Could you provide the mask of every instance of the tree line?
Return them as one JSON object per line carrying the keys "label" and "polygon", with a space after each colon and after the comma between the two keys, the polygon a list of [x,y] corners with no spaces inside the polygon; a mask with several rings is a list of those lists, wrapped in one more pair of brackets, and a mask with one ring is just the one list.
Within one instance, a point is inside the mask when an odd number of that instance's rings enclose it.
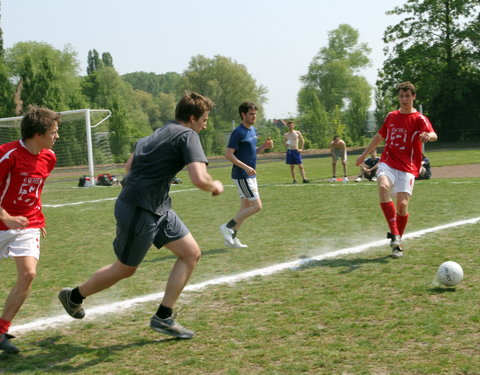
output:
{"label": "tree line", "polygon": [[[384,34],[386,60],[378,75],[372,99],[372,88],[360,72],[371,64],[369,45],[359,42],[359,31],[344,23],[328,33],[328,41],[313,58],[306,73],[299,78],[302,84],[297,96],[297,116],[286,120],[294,120],[303,133],[310,148],[325,148],[334,135],[340,135],[350,145],[364,145],[366,140],[371,102],[375,101],[375,123],[380,125],[389,111],[397,108],[395,87],[399,82],[408,80],[414,82],[418,88],[417,96],[424,112],[429,116],[441,140],[459,140],[462,136],[480,136],[480,6],[477,0],[406,0],[404,4],[387,13],[404,16],[400,23],[388,27]],[[263,108],[267,100],[268,91],[250,75],[246,66],[227,57],[218,55],[210,58],[200,55],[192,57],[185,71],[160,74],[145,72],[134,72],[122,75],[116,71],[113,58],[109,52],[99,52],[93,49],[88,52],[86,75],[80,74],[78,55],[69,45],[60,51],[45,42],[19,42],[10,48],[4,49],[2,32],[0,28],[0,118],[21,115],[29,105],[46,106],[57,111],[84,108],[108,108],[114,113],[108,121],[111,148],[117,162],[123,162],[131,151],[133,143],[173,118],[176,103],[185,90],[197,91],[213,99],[216,105],[210,116],[208,129],[200,134],[207,155],[224,153],[227,136],[239,119],[238,104],[244,101],[254,101],[259,107],[258,126],[260,137],[270,136],[279,144],[286,129],[278,128],[273,119],[265,119]],[[62,131],[71,135],[71,139],[78,139],[78,130],[65,127]]]}

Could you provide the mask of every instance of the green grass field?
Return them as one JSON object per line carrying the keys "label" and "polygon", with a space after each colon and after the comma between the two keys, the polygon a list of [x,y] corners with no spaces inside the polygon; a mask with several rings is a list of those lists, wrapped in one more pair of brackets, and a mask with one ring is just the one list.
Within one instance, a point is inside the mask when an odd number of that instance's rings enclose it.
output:
{"label": "green grass field", "polygon": [[[166,279],[175,259],[168,251],[152,248],[136,275],[86,300],[87,318],[83,321],[70,320],[55,327],[20,332],[14,342],[23,350],[19,356],[0,355],[0,373],[11,374],[334,374],[350,375],[431,374],[479,374],[480,313],[478,309],[480,275],[478,265],[480,226],[478,222],[427,234],[406,240],[406,256],[397,260],[391,259],[388,245],[377,246],[360,253],[313,261],[266,276],[258,276],[230,284],[215,285],[182,294],[178,322],[196,331],[197,337],[187,341],[174,340],[151,331],[148,324],[160,301],[138,304],[128,309],[88,318],[89,308],[163,291]],[[249,249],[226,249],[217,227],[232,217],[238,208],[237,193],[230,180],[230,168],[218,163],[211,163],[210,173],[225,184],[225,193],[218,198],[194,189],[184,171],[179,176],[184,183],[172,187],[173,205],[201,246],[203,255],[189,285],[291,261],[299,260],[384,239],[387,228],[378,204],[376,185],[370,182],[329,184],[331,158],[304,159],[306,171],[313,183],[292,185],[287,165],[278,161],[259,163],[257,170],[264,209],[245,223],[238,235]],[[16,327],[51,317],[66,316],[56,297],[61,287],[78,285],[100,267],[116,260],[111,245],[114,235],[113,205],[120,187],[77,188],[75,181],[51,177],[58,182],[46,184],[43,197],[49,233],[42,243],[42,254],[32,292],[13,324],[12,335]],[[458,221],[480,217],[480,178],[436,179],[416,182],[407,233]],[[455,260],[464,268],[465,278],[456,288],[441,287],[434,282],[435,270],[445,260]],[[476,150],[430,152],[429,156],[434,166],[480,163],[480,152]],[[0,262],[2,304],[16,277],[14,263],[9,259]],[[353,155],[349,161],[350,174],[356,174]],[[83,204],[51,207],[76,202]]]}

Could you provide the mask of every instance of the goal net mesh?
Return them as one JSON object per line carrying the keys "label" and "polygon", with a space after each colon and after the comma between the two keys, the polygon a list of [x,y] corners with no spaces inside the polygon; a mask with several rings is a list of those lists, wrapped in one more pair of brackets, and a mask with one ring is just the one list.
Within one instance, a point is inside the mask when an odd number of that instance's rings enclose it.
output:
{"label": "goal net mesh", "polygon": [[[62,120],[59,126],[59,139],[56,141],[53,149],[57,157],[56,169],[65,170],[70,169],[79,175],[89,175],[88,141],[86,129],[87,120],[86,115],[87,110],[76,110],[70,111],[60,112]],[[107,119],[110,115],[110,110],[88,110],[90,119],[91,143],[93,162],[96,172],[103,173],[107,172],[115,167],[110,145],[110,136]],[[18,117],[4,118],[0,118],[0,144],[10,142],[21,138],[20,125],[22,117]]]}

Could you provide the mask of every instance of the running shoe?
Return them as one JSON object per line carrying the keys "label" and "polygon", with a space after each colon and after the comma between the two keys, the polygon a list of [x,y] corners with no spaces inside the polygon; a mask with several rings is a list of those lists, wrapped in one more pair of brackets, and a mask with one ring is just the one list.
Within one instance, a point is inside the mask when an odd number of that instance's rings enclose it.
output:
{"label": "running shoe", "polygon": [[227,227],[226,224],[222,224],[220,227],[220,231],[222,234],[225,240],[229,245],[233,246],[234,244],[233,234],[234,234],[233,230]]}
{"label": "running shoe", "polygon": [[67,313],[71,316],[76,319],[83,319],[85,315],[85,312],[83,308],[83,304],[79,304],[73,303],[70,299],[72,288],[64,288],[59,292],[58,297],[64,308]]}
{"label": "running shoe", "polygon": [[7,333],[4,333],[0,335],[0,350],[4,350],[4,353],[11,354],[16,354],[20,352],[20,350],[15,345],[10,342],[10,339],[12,339],[16,337]]}
{"label": "running shoe", "polygon": [[391,239],[390,245],[392,248],[392,249],[397,246],[400,246],[401,244],[401,236],[399,235],[393,235],[392,233],[388,232],[387,234],[387,238],[390,239]]}
{"label": "running shoe", "polygon": [[395,258],[399,258],[403,256],[404,255],[403,250],[400,246],[396,246],[392,248],[392,257]]}
{"label": "running shoe", "polygon": [[249,246],[245,244],[242,244],[238,238],[234,238],[233,241],[233,245],[230,245],[225,239],[225,245],[232,248],[246,248]]}
{"label": "running shoe", "polygon": [[150,323],[150,327],[155,331],[182,339],[190,339],[195,335],[193,331],[187,329],[175,321],[174,317],[171,317],[164,319],[159,318],[156,314],[151,319]]}

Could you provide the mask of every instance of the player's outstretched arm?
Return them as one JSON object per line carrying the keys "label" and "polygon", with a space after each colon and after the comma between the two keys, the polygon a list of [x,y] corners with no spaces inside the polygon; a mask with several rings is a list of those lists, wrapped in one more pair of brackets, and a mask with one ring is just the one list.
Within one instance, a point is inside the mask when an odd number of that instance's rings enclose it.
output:
{"label": "player's outstretched arm", "polygon": [[193,162],[187,165],[187,169],[189,173],[189,176],[193,184],[200,189],[204,191],[211,192],[215,196],[221,194],[223,191],[223,185],[220,181],[212,179],[211,175],[207,171],[206,164],[203,162]]}

